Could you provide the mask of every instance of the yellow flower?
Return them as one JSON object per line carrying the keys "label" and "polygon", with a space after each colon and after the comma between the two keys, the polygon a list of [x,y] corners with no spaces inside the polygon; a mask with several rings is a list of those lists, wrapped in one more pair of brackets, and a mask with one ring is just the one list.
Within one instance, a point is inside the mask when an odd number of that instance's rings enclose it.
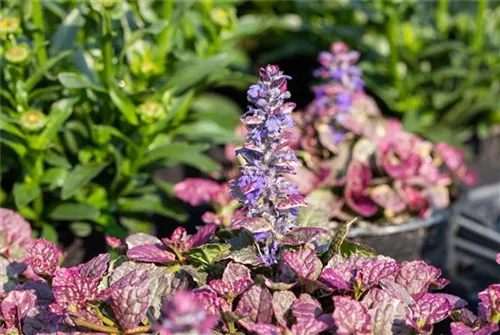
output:
{"label": "yellow flower", "polygon": [[5,56],[6,60],[14,64],[20,64],[24,62],[28,59],[29,56],[31,51],[28,45],[24,44],[21,44],[10,48],[6,51]]}
{"label": "yellow flower", "polygon": [[20,22],[18,18],[16,17],[1,17],[0,20],[0,34],[3,36],[10,34],[17,33],[21,31]]}
{"label": "yellow flower", "polygon": [[47,121],[46,115],[37,110],[28,110],[22,114],[20,120],[21,126],[25,129],[29,131],[34,131],[41,130],[45,125]]}

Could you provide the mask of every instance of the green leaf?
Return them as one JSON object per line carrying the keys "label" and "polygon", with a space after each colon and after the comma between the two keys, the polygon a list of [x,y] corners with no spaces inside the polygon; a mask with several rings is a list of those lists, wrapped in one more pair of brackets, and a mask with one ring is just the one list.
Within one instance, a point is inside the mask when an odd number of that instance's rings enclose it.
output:
{"label": "green leaf", "polygon": [[174,98],[172,102],[172,107],[171,107],[167,116],[165,119],[165,124],[171,123],[174,127],[184,121],[187,116],[190,107],[194,98],[195,94],[194,90],[190,90],[182,96]]}
{"label": "green leaf", "polygon": [[190,154],[185,152],[180,155],[171,158],[171,159],[164,162],[165,165],[185,164],[193,167],[198,169],[203,172],[207,173],[219,171],[222,169],[221,165],[217,162],[206,155],[202,153],[198,152],[194,152]]}
{"label": "green leaf", "polygon": [[138,118],[136,112],[136,108],[132,101],[124,94],[122,89],[118,87],[114,80],[110,80],[109,85],[109,93],[110,97],[114,104],[122,114],[128,123],[134,125],[138,125]]}
{"label": "green leaf", "polygon": [[92,220],[96,220],[100,215],[100,210],[89,204],[83,203],[79,203],[67,202],[65,203],[61,203],[57,205],[50,211],[49,216],[50,219],[61,221],[69,221]]}
{"label": "green leaf", "polygon": [[60,167],[67,169],[71,168],[72,167],[68,160],[63,156],[58,154],[58,153],[51,151],[47,152],[45,152],[44,157],[45,162],[53,166]]}
{"label": "green leaf", "polygon": [[188,216],[177,208],[169,207],[168,208],[159,196],[148,194],[140,197],[130,198],[122,198],[118,199],[118,204],[120,212],[137,213],[157,214],[173,218],[180,221],[184,221]]}
{"label": "green leaf", "polygon": [[195,116],[203,120],[210,120],[216,123],[225,129],[234,130],[239,123],[242,112],[241,108],[236,103],[230,99],[221,95],[212,93],[207,93],[198,96],[194,101],[191,108],[195,112]]}
{"label": "green leaf", "polygon": [[197,248],[193,248],[185,254],[192,264],[196,266],[208,266],[213,264],[219,259],[224,257],[230,253],[230,244],[214,243],[216,244],[206,244],[201,246]]}
{"label": "green leaf", "polygon": [[172,133],[176,135],[180,135],[190,140],[198,142],[206,142],[206,141],[217,144],[233,143],[237,143],[242,142],[241,138],[235,135],[233,130],[227,129],[222,127],[218,124],[214,122],[205,120],[197,122],[183,125],[179,127]]}
{"label": "green leaf", "polygon": [[403,121],[404,129],[409,132],[418,132],[421,130],[419,114],[418,111],[414,110],[409,110],[404,114]]}
{"label": "green leaf", "polygon": [[184,271],[199,285],[197,286],[202,286],[206,284],[207,279],[208,275],[204,272],[191,265],[182,265],[181,268]]}
{"label": "green leaf", "polygon": [[61,192],[61,197],[63,200],[67,200],[93,179],[100,174],[103,169],[109,164],[107,163],[91,163],[84,165],[77,165],[69,174],[66,179]]}
{"label": "green leaf", "polygon": [[154,225],[150,222],[128,217],[120,217],[120,223],[129,230],[130,233],[140,233],[153,234],[154,232]]}
{"label": "green leaf", "polygon": [[340,254],[344,257],[348,258],[353,255],[358,255],[366,257],[376,257],[376,253],[374,249],[369,246],[359,243],[357,243],[347,239],[345,239],[342,244],[340,248]]}
{"label": "green leaf", "polygon": [[0,143],[1,143],[9,147],[21,157],[25,157],[24,156],[27,152],[27,148],[22,144],[17,141],[11,140],[5,138],[5,134],[0,137]]}
{"label": "green leaf", "polygon": [[77,102],[77,98],[70,99],[66,99],[60,100],[52,105],[51,111],[48,117],[46,125],[42,132],[39,136],[35,137],[31,140],[31,145],[34,149],[41,150],[46,149],[57,135],[60,129],[63,124],[69,117],[72,113],[73,109],[73,105]]}
{"label": "green leaf", "polygon": [[51,40],[49,52],[52,55],[56,54],[64,50],[72,49],[74,46],[74,41],[76,37],[79,30],[84,26],[85,20],[78,9],[76,8],[69,12],[60,26],[53,36]]}
{"label": "green leaf", "polygon": [[84,238],[90,235],[92,231],[92,226],[90,223],[86,222],[72,222],[69,227],[71,232],[76,236],[79,237]]}
{"label": "green leaf", "polygon": [[326,228],[328,225],[328,219],[323,210],[318,209],[310,207],[300,207],[297,219],[298,226],[303,227],[313,227]]}
{"label": "green leaf", "polygon": [[58,167],[53,167],[55,168],[50,168],[46,170],[40,181],[41,184],[47,184],[53,187],[61,187],[64,183],[64,181],[67,175],[68,175],[68,171],[66,169]]}
{"label": "green leaf", "polygon": [[54,227],[55,226],[49,225],[51,224],[44,223],[42,227],[41,235],[40,237],[52,242],[57,243],[58,241],[58,234]]}
{"label": "green leaf", "polygon": [[46,72],[60,61],[66,57],[72,54],[72,50],[68,50],[60,53],[44,62],[42,66],[37,68],[37,69],[26,81],[24,85],[24,89],[29,93],[40,81],[44,77]]}
{"label": "green leaf", "polygon": [[162,146],[149,151],[145,155],[142,162],[141,161],[142,165],[146,165],[160,159],[175,158],[180,159],[178,158],[186,155],[198,153],[207,149],[208,149],[208,146],[202,144],[192,145],[187,143],[181,142],[177,143],[173,143]]}
{"label": "green leaf", "polygon": [[57,75],[59,81],[65,88],[72,89],[87,89],[87,88],[104,93],[108,92],[104,88],[93,84],[88,80],[88,78],[78,73],[70,72],[62,72]]}
{"label": "green leaf", "polygon": [[26,206],[38,197],[41,192],[40,186],[33,184],[25,184],[15,183],[13,190],[14,200],[17,208],[21,208]]}
{"label": "green leaf", "polygon": [[166,89],[175,89],[179,92],[182,92],[192,87],[203,80],[211,74],[223,70],[230,62],[230,58],[228,54],[223,53],[211,57],[207,59],[202,59],[195,62],[185,62],[180,64],[170,77],[165,86]]}
{"label": "green leaf", "polygon": [[4,131],[16,136],[20,138],[25,138],[25,134],[15,125],[9,121],[9,119],[2,114],[0,116],[0,131],[4,132]]}

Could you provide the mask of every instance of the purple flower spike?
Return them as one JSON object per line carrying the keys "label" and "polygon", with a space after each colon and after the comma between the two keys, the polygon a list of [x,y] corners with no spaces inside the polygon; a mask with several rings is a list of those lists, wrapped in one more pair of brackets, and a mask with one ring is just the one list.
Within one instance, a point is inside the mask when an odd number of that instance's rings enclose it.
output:
{"label": "purple flower spike", "polygon": [[161,323],[156,328],[160,335],[188,334],[199,335],[210,334],[210,330],[214,327],[217,322],[217,316],[209,314],[203,307],[195,294],[191,293],[191,292],[179,291],[172,297],[170,301],[166,301],[163,306],[162,311],[163,318]]}
{"label": "purple flower spike", "polygon": [[296,226],[296,219],[298,212],[298,207],[305,205],[305,201],[299,193],[297,186],[285,179],[284,175],[295,173],[295,167],[300,165],[294,152],[290,147],[291,133],[286,129],[295,126],[290,112],[295,108],[295,104],[284,101],[291,96],[287,89],[287,80],[291,78],[285,75],[274,65],[270,65],[260,70],[260,80],[257,84],[250,87],[247,93],[248,100],[253,104],[241,118],[248,131],[246,142],[243,148],[237,150],[236,154],[242,157],[247,162],[241,169],[241,176],[231,182],[232,194],[245,209],[247,218],[257,218],[266,220],[271,228],[268,234],[263,235],[259,230],[255,240],[262,244],[261,251],[261,258],[267,264],[275,264],[278,245],[274,242]]}

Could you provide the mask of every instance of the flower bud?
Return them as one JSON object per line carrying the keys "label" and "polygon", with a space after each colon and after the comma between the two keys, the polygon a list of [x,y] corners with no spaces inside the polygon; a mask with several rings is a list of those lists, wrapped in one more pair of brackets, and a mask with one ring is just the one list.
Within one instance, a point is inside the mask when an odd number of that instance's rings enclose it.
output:
{"label": "flower bud", "polygon": [[8,62],[15,64],[21,64],[27,61],[30,55],[31,50],[30,49],[28,45],[24,44],[20,44],[20,45],[15,46],[8,49],[7,50],[5,54],[5,57]]}
{"label": "flower bud", "polygon": [[21,126],[25,129],[29,131],[38,131],[42,129],[45,125],[47,121],[47,118],[44,113],[41,112],[37,110],[29,110],[22,113],[20,120]]}
{"label": "flower bud", "polygon": [[166,111],[164,107],[160,103],[153,101],[148,101],[138,106],[137,111],[139,115],[141,120],[145,123],[152,123],[165,117],[166,117]]}

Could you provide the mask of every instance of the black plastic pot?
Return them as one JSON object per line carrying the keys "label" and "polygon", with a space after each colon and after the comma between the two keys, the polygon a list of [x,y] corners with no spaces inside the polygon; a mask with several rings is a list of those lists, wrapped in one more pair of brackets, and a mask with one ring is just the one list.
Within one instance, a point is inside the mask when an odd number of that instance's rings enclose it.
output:
{"label": "black plastic pot", "polygon": [[375,249],[379,255],[380,254],[391,257],[400,262],[421,259],[425,260],[436,266],[440,264],[440,256],[446,251],[446,247],[443,241],[443,237],[446,231],[448,220],[452,214],[452,209],[436,213],[431,217],[427,219],[414,219],[401,224],[386,226],[375,226],[369,228],[361,227],[351,229],[348,235],[348,237],[357,242],[365,244]]}

